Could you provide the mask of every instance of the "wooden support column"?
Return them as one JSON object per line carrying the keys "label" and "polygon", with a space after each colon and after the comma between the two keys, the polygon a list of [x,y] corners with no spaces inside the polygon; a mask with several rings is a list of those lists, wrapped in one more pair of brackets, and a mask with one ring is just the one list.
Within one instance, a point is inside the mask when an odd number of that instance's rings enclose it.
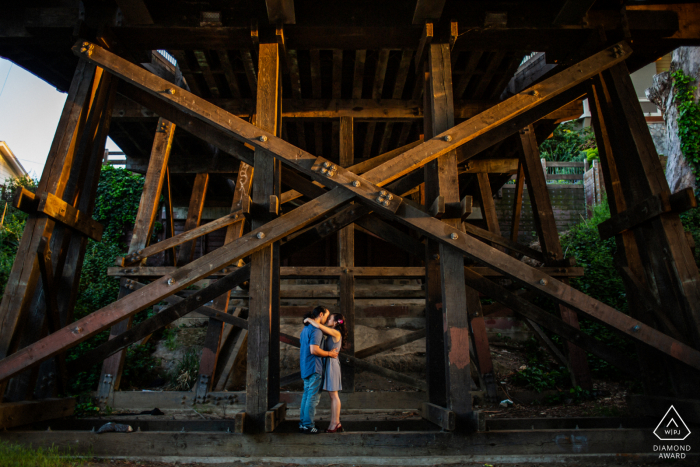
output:
{"label": "wooden support column", "polygon": [[[355,298],[355,280],[353,271],[348,272],[348,268],[354,268],[354,224],[351,224],[340,231],[338,235],[338,245],[339,265],[341,269],[340,280],[340,311],[345,318],[345,324],[348,332],[346,346],[343,352],[354,357]],[[342,167],[351,167],[354,163],[354,148],[353,117],[340,117],[340,140],[339,163]],[[346,358],[340,362],[343,366],[342,377],[342,392],[354,392],[354,368]]]}
{"label": "wooden support column", "polygon": [[[184,231],[192,230],[200,225],[202,213],[204,207],[209,178],[209,174],[196,174],[189,204],[186,222],[185,221]],[[192,261],[195,250],[196,240],[180,245],[177,262],[178,266],[182,266]]]}
{"label": "wooden support column", "polygon": [[[246,428],[254,432],[263,432],[265,428],[265,413],[279,402],[279,340],[274,338],[279,332],[279,244],[277,243],[252,253],[249,300],[248,358],[246,393]],[[259,65],[256,112],[257,116],[256,125],[266,131],[274,134],[278,133],[279,91],[279,56],[277,44],[260,44],[259,53]],[[270,207],[270,196],[280,196],[280,164],[269,153],[257,149],[254,156],[255,176],[252,200],[255,205]],[[253,217],[252,225],[253,229],[263,226],[270,216]]]}
{"label": "wooden support column", "polygon": [[[167,167],[175,129],[175,125],[161,118],[158,123],[154,139],[147,172],[136,218],[132,237],[125,262],[145,263],[138,254],[144,247],[148,246],[156,214],[158,210],[162,188],[167,171]],[[111,356],[104,361],[98,385],[98,401],[106,401],[112,391],[119,389],[120,381],[126,355],[126,349]],[[113,339],[130,329],[132,321],[131,316],[112,327],[109,338]],[[123,298],[130,292],[129,288],[121,284],[119,298]]]}
{"label": "wooden support column", "polygon": [[[520,133],[522,148],[522,165],[524,170],[536,228],[544,257],[545,265],[554,266],[564,258],[555,221],[545,177],[539,155],[539,150],[533,125],[530,125]],[[592,382],[585,352],[579,347],[567,341],[567,347],[573,386],[580,386],[585,389],[592,389]],[[559,304],[561,317],[564,322],[578,328],[578,317],[575,312]],[[568,284],[568,279],[563,278],[562,282]]]}
{"label": "wooden support column", "polygon": [[[200,361],[197,383],[196,398],[203,402],[207,392],[211,390],[214,383],[214,377],[220,353],[222,337],[224,329],[224,322],[210,318]],[[239,167],[231,210],[232,213],[241,209],[244,199],[249,197],[251,184],[253,177],[253,168],[242,161]],[[227,227],[224,244],[231,243],[242,236],[245,225],[245,218],[241,215],[239,221]],[[212,308],[223,313],[227,313],[231,291],[228,292],[215,299]],[[237,333],[240,338],[244,337]],[[242,262],[238,265],[243,266]]]}
{"label": "wooden support column", "polygon": [[[672,325],[682,333],[686,341],[697,348],[700,344],[700,278],[692,253],[684,236],[683,228],[677,213],[667,212],[639,224],[630,230],[634,235],[642,266],[629,264],[630,272],[636,277],[637,282],[650,290],[659,303],[663,303],[663,309]],[[624,211],[630,211],[652,196],[668,199],[670,192],[639,103],[626,102],[634,92],[627,68],[623,63],[603,73],[597,82],[602,90],[598,97],[611,147],[611,158],[617,167],[625,167],[625,176],[612,179],[625,202]],[[679,366],[667,365],[672,375],[673,391],[679,395],[692,395],[698,383],[697,378],[691,376]],[[627,260],[634,263],[635,259],[631,257]],[[608,173],[604,173],[604,179],[609,178]]]}
{"label": "wooden support column", "polygon": [[[501,236],[500,228],[494,202],[493,195],[490,183],[488,173],[477,173],[477,178],[479,190],[479,196],[483,218],[485,219],[488,231],[497,235]],[[494,247],[499,249],[502,251],[506,251],[503,247],[493,244]]]}
{"label": "wooden support column", "polygon": [[[626,210],[627,205],[620,183],[620,177],[613,154],[613,145],[606,121],[612,118],[609,107],[609,102],[601,80],[596,78],[589,94],[589,103],[592,117],[592,121],[600,156],[600,162],[611,215],[615,215]],[[646,323],[654,323],[654,317],[645,309],[643,296],[637,285],[641,284],[643,288],[649,288],[634,232],[628,230],[615,236],[617,251],[614,261],[622,267],[627,267],[632,275],[637,279],[635,283],[622,275],[629,302],[630,315]],[[642,370],[640,374],[646,394],[660,394],[669,393],[668,380],[669,375],[668,361],[663,356],[643,345],[637,344],[636,349]],[[617,144],[617,150],[624,150]]]}
{"label": "wooden support column", "polygon": [[[428,339],[433,339],[436,333],[443,332],[444,345],[442,357],[445,377],[444,395],[429,394],[431,403],[442,406],[456,414],[456,429],[470,429],[472,421],[472,411],[469,342],[469,327],[467,313],[467,292],[464,280],[464,259],[461,253],[442,242],[437,249],[438,258],[434,256],[436,248],[430,241],[426,261],[427,319]],[[429,108],[430,124],[426,126],[426,140],[453,127],[454,121],[450,52],[448,44],[431,44],[427,62],[426,104],[425,109]],[[445,208],[444,222],[458,228],[462,222],[459,216],[461,209],[459,193],[456,151],[450,151],[426,165],[425,172],[426,206],[440,196],[444,198]],[[435,287],[439,283],[435,279],[435,261],[439,262],[439,277],[442,313],[432,308],[437,298]],[[428,379],[433,378],[431,366],[434,362],[428,360]],[[432,347],[429,359],[434,357]]]}

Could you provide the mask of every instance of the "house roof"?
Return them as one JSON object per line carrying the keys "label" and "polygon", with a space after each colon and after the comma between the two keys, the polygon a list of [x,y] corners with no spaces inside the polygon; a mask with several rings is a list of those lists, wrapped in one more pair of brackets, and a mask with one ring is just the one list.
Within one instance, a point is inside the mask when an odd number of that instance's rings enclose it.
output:
{"label": "house roof", "polygon": [[27,172],[20,162],[9,147],[5,141],[0,141],[0,153],[4,159],[12,169],[18,176],[22,176],[27,175]]}

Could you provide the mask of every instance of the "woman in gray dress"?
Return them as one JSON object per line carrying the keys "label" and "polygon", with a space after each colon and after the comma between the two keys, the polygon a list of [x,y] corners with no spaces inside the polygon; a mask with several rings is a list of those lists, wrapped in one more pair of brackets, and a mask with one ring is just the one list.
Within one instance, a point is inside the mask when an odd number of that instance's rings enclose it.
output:
{"label": "woman in gray dress", "polygon": [[[331,401],[331,422],[326,432],[331,433],[342,432],[343,429],[339,419],[340,415],[341,405],[340,399],[337,392],[342,389],[341,384],[341,372],[339,359],[335,358],[327,358],[325,364],[323,390],[328,391]],[[330,315],[325,325],[321,324],[309,319],[305,321],[321,330],[326,335],[330,337],[325,340],[324,350],[341,349],[346,340],[347,332],[343,315],[339,313],[335,313]]]}

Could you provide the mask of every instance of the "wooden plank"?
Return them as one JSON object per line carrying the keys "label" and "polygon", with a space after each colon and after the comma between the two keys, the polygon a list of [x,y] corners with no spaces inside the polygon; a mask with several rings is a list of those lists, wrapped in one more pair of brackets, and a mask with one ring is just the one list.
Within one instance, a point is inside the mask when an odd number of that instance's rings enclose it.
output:
{"label": "wooden plank", "polygon": [[16,195],[13,203],[15,207],[31,214],[38,212],[46,215],[55,221],[65,225],[92,238],[97,241],[100,241],[103,229],[103,226],[58,197],[50,193],[43,193],[38,196],[31,192],[25,188],[21,187]]}
{"label": "wooden plank", "polygon": [[204,51],[200,50],[194,50],[194,55],[202,75],[208,87],[209,92],[212,98],[216,98],[220,97],[220,93],[216,82],[213,74],[208,63],[207,58]]}
{"label": "wooden plank", "polygon": [[518,170],[518,159],[485,159],[483,160],[471,160],[467,161],[465,169],[459,173],[509,173]]}
{"label": "wooden plank", "polygon": [[437,425],[444,430],[448,431],[452,431],[455,429],[456,421],[456,416],[454,412],[439,406],[427,402],[423,402],[421,412],[421,417]]}
{"label": "wooden plank", "polygon": [[273,432],[281,423],[285,421],[286,417],[286,409],[287,411],[286,403],[282,402],[272,407],[270,410],[265,413],[265,433]]}
{"label": "wooden plank", "polygon": [[[475,117],[436,135],[421,145],[386,163],[364,174],[366,180],[384,185],[400,177],[469,141],[495,127],[499,126],[525,112],[573,87],[630,55],[630,49],[624,45],[618,45],[623,53],[617,57],[611,56],[610,49],[599,53],[541,82],[487,110]],[[444,140],[449,136],[449,141]]]}
{"label": "wooden plank", "polygon": [[[196,174],[189,204],[187,218],[185,222],[184,231],[189,231],[199,226],[204,206],[209,179],[209,174]],[[194,257],[195,251],[195,240],[188,243],[183,243],[180,247],[178,255],[178,265],[183,265],[191,262]]]}
{"label": "wooden plank", "polygon": [[[312,83],[312,97],[319,100],[322,96],[322,89],[320,55],[320,49],[313,49],[309,51],[310,57],[311,85]],[[323,137],[322,122],[314,122],[315,148],[315,153],[318,157],[323,156]]]}
{"label": "wooden plank", "polygon": [[[279,349],[275,335],[279,330],[279,281],[274,278],[279,276],[279,243],[275,246],[271,245],[253,254],[251,258],[251,264],[248,345],[249,354],[257,357],[248,359],[246,390],[247,396],[246,412],[248,420],[248,427],[254,432],[262,432],[265,428],[265,413],[279,401]],[[279,93],[279,49],[277,44],[261,44],[259,52],[259,68],[256,116],[258,126],[273,134],[277,134],[277,116]],[[252,198],[254,203],[268,205],[270,195],[279,195],[280,171],[279,163],[270,155],[263,151],[255,150],[255,181]],[[254,217],[252,221],[252,228],[264,227],[266,218]]]}
{"label": "wooden plank", "polygon": [[38,422],[72,416],[75,408],[76,402],[75,398],[70,397],[59,399],[45,399],[37,401],[31,401],[7,403],[0,404],[0,426],[3,430]]}
{"label": "wooden plank", "polygon": [[352,96],[353,99],[362,99],[362,90],[364,78],[364,70],[366,58],[366,50],[356,50],[355,56],[354,71],[353,81]]}
{"label": "wooden plank", "polygon": [[[348,355],[354,356],[355,352],[355,278],[350,269],[355,267],[355,242],[354,225],[349,225],[341,230],[338,235],[338,263],[341,269],[339,285],[339,309],[345,320],[345,325],[347,332],[346,340],[343,344]],[[340,131],[339,166],[344,167],[352,166],[354,161],[354,134],[352,117],[340,117]],[[354,367],[341,360],[342,392],[355,392],[355,378]]]}
{"label": "wooden plank", "polygon": [[[697,353],[688,347],[659,333],[640,322],[627,317],[556,280],[536,274],[528,266],[489,248],[480,248],[477,242],[445,229],[445,223],[426,217],[425,213],[406,203],[399,206],[397,197],[382,203],[381,208],[374,200],[379,189],[365,178],[358,188],[349,181],[361,179],[351,177],[340,167],[331,178],[320,176],[314,169],[319,161],[302,151],[292,149],[288,144],[269,134],[251,131],[246,123],[183,91],[179,91],[172,95],[158,92],[164,86],[157,78],[141,72],[135,67],[95,46],[92,50],[89,59],[98,62],[125,80],[136,83],[153,96],[181,109],[196,105],[199,109],[194,113],[200,121],[214,125],[218,131],[226,131],[256,146],[265,148],[289,164],[294,164],[306,173],[332,186],[345,184],[343,190],[350,190],[360,200],[385,215],[395,215],[395,220],[423,232],[431,238],[457,248],[469,257],[485,263],[510,277],[523,282],[530,288],[541,292],[559,302],[603,321],[637,340],[647,339],[654,347],[692,366],[699,366]],[[581,68],[581,74],[585,76],[594,68],[606,68],[629,52],[624,47],[616,59],[607,58],[605,52],[594,56],[575,66],[574,70]],[[205,109],[210,112],[206,118],[200,113]],[[265,141],[258,139],[261,134],[266,137]],[[218,119],[225,117],[226,125]],[[181,96],[187,96],[187,105]],[[450,233],[449,238],[444,237],[446,233]],[[442,147],[444,151],[451,149]]]}
{"label": "wooden plank", "polygon": [[[531,203],[535,225],[546,265],[552,265],[554,261],[560,261],[564,259],[564,254],[562,250],[544,173],[542,167],[534,126],[530,125],[527,129],[523,130],[520,135],[522,145],[523,165]],[[572,383],[586,389],[592,389],[592,382],[585,352],[580,348],[569,342],[567,346],[572,378]],[[575,312],[563,306],[560,306],[560,314],[563,320],[578,329],[578,318]],[[566,283],[568,279],[562,279]]]}
{"label": "wooden plank", "polygon": [[423,25],[423,30],[420,41],[417,48],[415,56],[415,67],[416,73],[419,77],[424,71],[424,64],[428,57],[430,46],[434,35],[432,22],[425,22]]}

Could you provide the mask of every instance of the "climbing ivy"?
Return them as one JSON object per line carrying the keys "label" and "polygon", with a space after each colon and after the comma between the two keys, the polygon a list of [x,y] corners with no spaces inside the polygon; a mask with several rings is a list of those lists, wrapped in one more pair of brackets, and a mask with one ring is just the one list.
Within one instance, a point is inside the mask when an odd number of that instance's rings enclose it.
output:
{"label": "climbing ivy", "polygon": [[672,73],[672,77],[674,81],[675,95],[675,100],[678,110],[678,117],[677,121],[678,129],[678,136],[680,141],[682,153],[690,165],[696,179],[696,186],[700,186],[700,105],[695,100],[694,94],[697,88],[692,85],[695,81],[693,77],[686,75],[681,69]]}

